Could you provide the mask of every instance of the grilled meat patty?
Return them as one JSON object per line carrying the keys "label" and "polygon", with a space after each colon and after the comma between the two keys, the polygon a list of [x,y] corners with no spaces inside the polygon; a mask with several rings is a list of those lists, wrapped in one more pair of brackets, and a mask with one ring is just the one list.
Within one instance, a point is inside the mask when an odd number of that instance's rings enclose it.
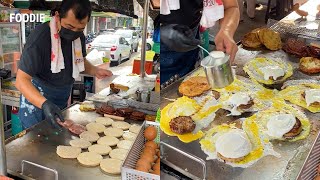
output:
{"label": "grilled meat patty", "polygon": [[177,117],[171,120],[169,124],[170,125],[170,129],[174,132],[178,134],[183,134],[192,132],[195,129],[196,125],[194,121],[192,120],[190,116],[179,116],[181,117]]}
{"label": "grilled meat patty", "polygon": [[302,126],[300,120],[296,118],[296,122],[293,128],[287,133],[282,136],[287,139],[291,139],[297,136],[301,133],[302,129]]}

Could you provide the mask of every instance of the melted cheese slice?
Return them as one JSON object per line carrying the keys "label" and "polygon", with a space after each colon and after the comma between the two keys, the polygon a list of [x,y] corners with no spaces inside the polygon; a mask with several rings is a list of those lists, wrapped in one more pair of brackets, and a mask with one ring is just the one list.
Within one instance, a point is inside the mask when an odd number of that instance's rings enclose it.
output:
{"label": "melted cheese slice", "polygon": [[320,89],[308,89],[310,90],[306,90],[305,93],[305,97],[307,105],[307,106],[311,106],[309,105],[315,102],[320,102]]}
{"label": "melted cheese slice", "polygon": [[243,105],[241,104],[245,105],[248,104],[249,100],[250,102],[250,97],[249,95],[245,93],[239,92],[240,93],[236,93],[232,95],[228,101],[229,104],[233,106],[233,108],[231,110],[231,115],[242,115],[240,114],[242,113],[237,110],[238,106]]}
{"label": "melted cheese slice", "polygon": [[296,122],[296,119],[294,115],[290,114],[281,114],[273,116],[270,117],[268,122],[267,123],[267,130],[268,128],[267,134],[272,137],[281,138],[282,138],[284,134],[288,133],[294,126]]}
{"label": "melted cheese slice", "polygon": [[260,68],[260,70],[264,75],[264,80],[269,80],[270,77],[273,77],[273,80],[277,80],[276,79],[285,75],[285,72],[281,67],[277,66],[268,66]]}
{"label": "melted cheese slice", "polygon": [[227,158],[238,158],[243,157],[247,155],[251,152],[252,148],[251,142],[249,140],[246,134],[243,130],[238,129],[234,129],[220,136],[217,140],[215,145],[218,153]]}

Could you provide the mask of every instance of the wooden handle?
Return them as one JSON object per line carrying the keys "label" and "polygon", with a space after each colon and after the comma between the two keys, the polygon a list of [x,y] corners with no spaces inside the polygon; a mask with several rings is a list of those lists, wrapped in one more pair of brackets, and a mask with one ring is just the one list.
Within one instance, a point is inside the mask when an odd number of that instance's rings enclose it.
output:
{"label": "wooden handle", "polygon": [[126,119],[123,117],[117,116],[106,114],[104,114],[104,117],[107,117],[113,119],[114,120],[123,121]]}

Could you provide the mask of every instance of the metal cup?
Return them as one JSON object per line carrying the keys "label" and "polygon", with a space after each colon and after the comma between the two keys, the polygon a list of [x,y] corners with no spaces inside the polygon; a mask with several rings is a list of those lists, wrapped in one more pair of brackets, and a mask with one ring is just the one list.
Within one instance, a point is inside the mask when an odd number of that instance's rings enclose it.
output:
{"label": "metal cup", "polygon": [[228,55],[223,56],[225,57],[217,57],[217,58],[210,56],[208,56],[201,61],[201,66],[204,68],[208,82],[210,85],[212,89],[218,89],[223,88],[231,84],[234,80],[234,78],[230,62],[230,56]]}

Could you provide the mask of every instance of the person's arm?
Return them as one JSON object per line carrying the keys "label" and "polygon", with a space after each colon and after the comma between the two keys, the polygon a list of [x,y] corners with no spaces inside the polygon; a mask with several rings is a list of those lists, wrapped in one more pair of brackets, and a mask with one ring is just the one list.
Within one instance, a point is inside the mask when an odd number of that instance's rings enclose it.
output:
{"label": "person's arm", "polygon": [[225,9],[224,14],[224,18],[220,20],[220,29],[216,36],[215,40],[216,48],[217,50],[224,51],[231,56],[231,61],[233,61],[237,52],[238,48],[233,38],[233,37],[238,26],[240,17],[240,13],[238,5],[237,0],[221,0],[223,1],[224,9]]}
{"label": "person's arm", "polygon": [[25,96],[28,101],[37,107],[41,109],[43,104],[46,100],[46,98],[40,94],[40,93],[34,86],[31,82],[32,77],[26,73],[19,69],[17,73],[16,80],[16,88]]}
{"label": "person's arm", "polygon": [[97,72],[97,67],[96,67],[89,62],[85,57],[84,60],[85,69],[84,73],[92,76],[95,76],[96,70]]}
{"label": "person's arm", "polygon": [[113,75],[111,71],[100,68],[97,67],[93,65],[85,58],[84,59],[85,70],[84,73],[86,74],[97,77],[99,79],[101,79],[112,76]]}
{"label": "person's arm", "polygon": [[233,37],[237,28],[239,24],[240,17],[240,13],[238,5],[237,0],[223,0],[224,10],[225,8],[224,14],[224,18],[220,20],[220,30],[228,31],[232,37]]}

